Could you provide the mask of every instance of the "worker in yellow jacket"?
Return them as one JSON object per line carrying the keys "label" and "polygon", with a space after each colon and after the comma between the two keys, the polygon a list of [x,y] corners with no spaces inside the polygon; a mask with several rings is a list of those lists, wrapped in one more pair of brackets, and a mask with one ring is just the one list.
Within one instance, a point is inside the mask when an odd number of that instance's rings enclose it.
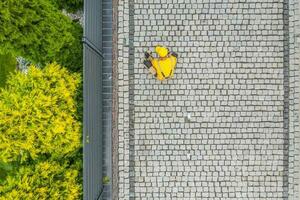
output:
{"label": "worker in yellow jacket", "polygon": [[145,52],[145,57],[144,64],[149,70],[158,80],[162,81],[169,78],[172,78],[174,74],[174,71],[176,67],[177,59],[178,55],[174,52],[170,52],[166,47],[159,45],[155,47],[155,51],[158,56],[158,58],[154,58],[151,51],[149,51]]}

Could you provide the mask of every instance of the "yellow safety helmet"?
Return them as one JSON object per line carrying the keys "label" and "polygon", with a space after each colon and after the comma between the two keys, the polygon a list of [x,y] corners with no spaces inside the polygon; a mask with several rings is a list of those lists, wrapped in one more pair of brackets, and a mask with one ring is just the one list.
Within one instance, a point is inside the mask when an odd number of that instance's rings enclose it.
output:
{"label": "yellow safety helmet", "polygon": [[155,52],[157,53],[159,57],[166,57],[168,54],[169,53],[167,48],[159,45],[158,44],[155,48]]}

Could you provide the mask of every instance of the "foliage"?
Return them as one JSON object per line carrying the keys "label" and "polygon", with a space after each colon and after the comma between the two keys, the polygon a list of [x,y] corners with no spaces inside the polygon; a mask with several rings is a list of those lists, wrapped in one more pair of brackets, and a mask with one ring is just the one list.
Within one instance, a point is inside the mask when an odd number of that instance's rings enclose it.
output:
{"label": "foliage", "polygon": [[63,199],[61,200],[70,199],[77,199],[80,197],[81,185],[77,183],[77,178],[79,175],[78,166],[74,165],[76,164],[71,165],[67,163],[61,163],[53,161],[42,161],[32,165],[24,165],[19,167],[16,172],[7,176],[5,185],[0,185],[0,200],[7,200],[26,199],[30,200],[51,199]]}
{"label": "foliage", "polygon": [[[6,133],[0,135],[0,157],[4,162],[17,160],[20,156],[24,160],[31,158],[35,159],[38,155],[47,153],[54,157],[66,156],[78,148],[80,139],[80,125],[76,120],[74,116],[76,111],[76,103],[74,99],[79,81],[78,75],[69,75],[66,70],[60,68],[56,65],[52,64],[42,71],[34,67],[30,68],[27,76],[23,74],[18,73],[8,81],[8,89],[1,92],[0,97],[0,127],[1,133]],[[56,148],[59,146],[64,148]]]}
{"label": "foliage", "polygon": [[65,69],[56,64],[50,64],[41,70],[33,66],[29,67],[27,74],[18,72],[7,81],[7,87],[0,90],[0,174],[4,174],[0,183],[0,199],[77,199],[81,194],[81,124],[77,115],[78,106],[76,100],[78,93],[78,88],[81,82],[79,74],[71,74]]}
{"label": "foliage", "polygon": [[61,9],[65,9],[70,12],[75,12],[75,11],[83,9],[83,0],[51,0],[53,3]]}
{"label": "foliage", "polygon": [[79,71],[82,67],[82,47],[81,43],[82,33],[82,28],[79,24],[74,22],[66,16],[55,6],[48,0],[4,0],[0,2],[0,44],[0,54],[5,54],[9,53],[15,56],[21,56],[32,61],[34,63],[39,63],[43,65],[50,62],[56,61],[60,64],[74,71]]}
{"label": "foliage", "polygon": [[14,72],[15,68],[16,70],[16,64],[17,66],[16,59],[11,55],[7,54],[5,55],[0,55],[0,87],[4,87],[5,84],[9,73]]}

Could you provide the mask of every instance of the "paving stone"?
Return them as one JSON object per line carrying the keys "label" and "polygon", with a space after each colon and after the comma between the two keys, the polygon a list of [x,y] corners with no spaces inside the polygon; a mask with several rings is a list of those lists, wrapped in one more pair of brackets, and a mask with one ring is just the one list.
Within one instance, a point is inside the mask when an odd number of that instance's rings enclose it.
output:
{"label": "paving stone", "polygon": [[[294,165],[290,161],[299,160],[298,155],[287,154],[287,137],[291,137],[289,149],[293,149],[300,141],[294,126],[298,117],[295,109],[288,111],[284,102],[287,63],[283,56],[286,50],[284,26],[283,1],[267,0],[242,1],[196,0],[120,0],[118,8],[119,14],[118,47],[119,51],[118,68],[118,84],[119,170],[123,170],[119,175],[119,199],[130,199],[129,194],[133,195],[132,199],[264,199],[285,199],[289,191],[295,198],[298,193],[287,182],[294,184],[298,179],[287,173],[293,171]],[[144,50],[157,44],[162,44],[179,53],[179,60],[174,78],[162,83],[151,77],[141,63]],[[298,89],[295,85],[297,77],[293,76],[289,86],[293,92]],[[290,106],[294,108],[298,105],[290,97]],[[300,75],[294,65],[290,72]],[[287,136],[286,122],[292,132]],[[293,117],[286,121],[287,113]],[[293,46],[293,41],[290,37],[290,46]],[[187,111],[191,117],[187,120]],[[290,63],[297,62],[291,58]],[[286,163],[288,155],[290,164]]]}

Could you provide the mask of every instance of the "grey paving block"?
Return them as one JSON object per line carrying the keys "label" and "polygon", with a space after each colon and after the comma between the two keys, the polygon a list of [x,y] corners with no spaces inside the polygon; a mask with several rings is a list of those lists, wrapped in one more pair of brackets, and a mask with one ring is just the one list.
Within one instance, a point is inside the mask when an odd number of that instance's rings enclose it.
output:
{"label": "grey paving block", "polygon": [[[287,52],[297,50],[290,34],[293,34],[292,26],[288,27],[286,19],[295,20],[294,15],[283,15],[283,11],[287,11],[286,3],[294,6],[293,1],[256,1],[180,0],[123,0],[119,2],[118,40],[119,58],[117,66],[118,72],[118,100],[119,122],[118,126],[119,150],[119,199],[273,199],[292,199],[299,194],[293,187],[299,179],[290,174],[300,167],[294,163],[298,158],[299,152],[294,156],[293,152],[295,145],[299,144],[299,132],[294,128],[298,118],[298,105],[292,97],[300,89],[295,84],[299,75],[299,67]],[[156,44],[166,45],[179,54],[178,63],[174,78],[162,83],[154,79],[141,64],[142,52]]]}

